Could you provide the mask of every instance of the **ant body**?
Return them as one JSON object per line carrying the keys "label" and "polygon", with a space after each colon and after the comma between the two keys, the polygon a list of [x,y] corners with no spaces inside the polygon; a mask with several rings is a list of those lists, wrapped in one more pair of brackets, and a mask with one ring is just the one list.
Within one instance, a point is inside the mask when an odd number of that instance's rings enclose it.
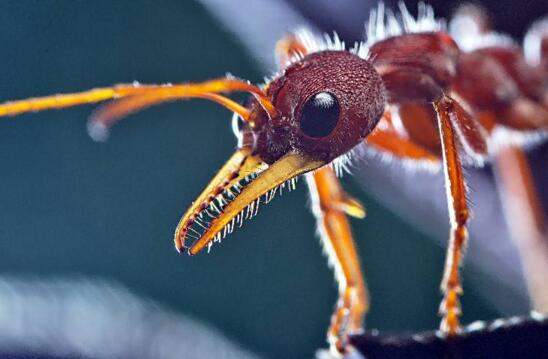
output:
{"label": "ant body", "polygon": [[[348,335],[362,331],[363,318],[368,308],[368,297],[347,216],[363,217],[365,213],[359,202],[345,193],[337,179],[336,170],[344,167],[349,158],[364,146],[408,163],[440,169],[444,172],[451,226],[444,274],[442,279],[441,330],[448,335],[456,335],[461,330],[459,297],[462,293],[459,267],[467,239],[466,226],[470,216],[462,165],[481,165],[495,157],[521,164],[520,181],[526,193],[526,212],[532,219],[533,236],[543,236],[544,227],[521,147],[545,140],[548,128],[547,58],[548,20],[539,21],[527,35],[525,53],[513,41],[490,30],[479,12],[462,12],[453,20],[456,30],[448,34],[443,22],[435,19],[431,7],[420,5],[418,18],[411,16],[402,4],[398,17],[381,6],[370,16],[367,40],[349,49],[336,37],[318,37],[303,29],[281,40],[276,49],[280,71],[261,87],[230,77],[195,84],[151,85],[132,84],[0,104],[0,117],[112,100],[91,115],[88,129],[92,138],[104,140],[109,127],[124,116],[156,104],[192,98],[203,98],[219,103],[234,112],[234,128],[239,147],[183,216],[176,229],[174,238],[176,249],[194,255],[221,239],[244,220],[256,214],[262,199],[268,203],[278,190],[305,173],[322,240],[339,282],[339,300],[327,335],[334,354],[347,352]],[[528,282],[536,308],[548,310],[547,295],[534,278]],[[246,92],[252,95],[243,106],[220,93]],[[468,21],[466,32],[459,32],[458,21]],[[548,269],[548,249],[543,248],[544,264]]]}

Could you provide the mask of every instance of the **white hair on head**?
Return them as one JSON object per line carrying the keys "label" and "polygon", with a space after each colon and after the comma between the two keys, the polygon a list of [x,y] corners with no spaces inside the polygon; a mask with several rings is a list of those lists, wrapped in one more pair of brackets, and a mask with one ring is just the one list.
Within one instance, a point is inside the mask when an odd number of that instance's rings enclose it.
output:
{"label": "white hair on head", "polygon": [[[304,53],[293,53],[286,65],[288,67],[293,64],[302,60],[306,55],[324,51],[346,51],[346,44],[341,40],[336,32],[334,32],[330,35],[326,33],[322,35],[317,34],[305,27],[301,27],[291,32],[298,43],[300,43],[304,48]],[[281,76],[282,72],[278,71],[271,75],[264,78],[264,83],[267,84]],[[350,48],[351,53],[355,51]],[[366,56],[363,57],[365,60]]]}
{"label": "white hair on head", "polygon": [[295,31],[294,34],[298,42],[302,44],[308,53],[312,53],[317,52],[328,50],[339,51],[345,51],[345,43],[341,41],[338,35],[334,31],[332,36],[325,34],[323,36],[319,36],[313,33],[309,30],[305,28],[300,28]]}

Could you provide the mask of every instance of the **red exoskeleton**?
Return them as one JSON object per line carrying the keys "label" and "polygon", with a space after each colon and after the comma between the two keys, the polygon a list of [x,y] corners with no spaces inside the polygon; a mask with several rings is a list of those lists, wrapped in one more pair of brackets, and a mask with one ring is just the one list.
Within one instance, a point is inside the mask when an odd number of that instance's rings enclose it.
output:
{"label": "red exoskeleton", "polygon": [[[508,209],[512,216],[521,218],[515,232],[527,231],[525,246],[537,246],[536,257],[528,261],[535,268],[528,271],[529,286],[536,310],[548,311],[548,294],[536,272],[548,273],[548,244],[542,240],[546,230],[521,147],[544,140],[548,129],[548,94],[546,88],[548,72],[548,20],[542,20],[532,27],[526,38],[526,52],[505,37],[490,30],[479,12],[463,12],[453,20],[454,33],[446,32],[443,22],[436,20],[430,8],[422,5],[417,18],[412,17],[402,5],[398,17],[380,7],[372,14],[368,28],[367,41],[348,48],[336,37],[318,37],[303,29],[279,41],[276,50],[280,71],[264,84],[258,86],[230,77],[195,84],[155,85],[128,84],[75,93],[9,102],[0,105],[0,117],[112,100],[93,114],[89,123],[90,134],[97,139],[104,139],[110,126],[126,115],[157,104],[192,98],[203,98],[219,103],[235,113],[233,125],[239,147],[183,216],[177,227],[174,240],[177,250],[194,255],[218,241],[256,213],[261,202],[269,202],[278,191],[301,175],[306,175],[320,234],[339,284],[339,300],[327,335],[334,354],[347,352],[347,335],[362,331],[363,318],[368,308],[368,297],[347,216],[363,217],[365,213],[360,203],[344,192],[336,177],[336,169],[344,167],[349,158],[366,148],[409,163],[444,171],[451,227],[442,284],[441,330],[448,335],[457,335],[460,329],[459,297],[462,293],[459,267],[467,237],[466,225],[470,216],[462,165],[480,165],[494,158],[508,187],[522,192],[510,199]],[[248,92],[251,96],[243,106],[223,95],[232,92]]]}

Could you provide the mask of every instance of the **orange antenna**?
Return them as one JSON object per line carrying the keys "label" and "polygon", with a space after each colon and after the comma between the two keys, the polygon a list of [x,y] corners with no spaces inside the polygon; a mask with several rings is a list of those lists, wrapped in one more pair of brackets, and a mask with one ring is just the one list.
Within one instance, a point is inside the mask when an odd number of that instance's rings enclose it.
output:
{"label": "orange antenna", "polygon": [[172,101],[188,98],[201,98],[210,100],[220,104],[239,115],[245,121],[250,122],[250,110],[228,98],[217,94],[209,93],[183,96],[179,94],[167,93],[159,94],[155,92],[149,93],[151,94],[132,96],[116,100],[101,107],[92,114],[88,123],[88,133],[94,140],[101,141],[105,140],[108,136],[108,129],[116,122],[122,118],[151,106]]}
{"label": "orange antenna", "polygon": [[111,87],[94,89],[82,92],[49,96],[9,102],[0,105],[0,117],[11,116],[31,112],[35,112],[52,109],[58,109],[80,105],[96,103],[112,99],[117,100],[98,111],[92,118],[90,122],[90,133],[94,138],[101,139],[106,133],[107,128],[121,118],[129,114],[154,105],[171,101],[190,98],[202,98],[214,101],[235,112],[247,122],[250,118],[249,110],[230,99],[218,94],[224,92],[248,92],[254,96],[271,118],[277,117],[278,113],[274,106],[262,89],[243,80],[232,78],[222,78],[195,84],[159,85],[122,84]]}

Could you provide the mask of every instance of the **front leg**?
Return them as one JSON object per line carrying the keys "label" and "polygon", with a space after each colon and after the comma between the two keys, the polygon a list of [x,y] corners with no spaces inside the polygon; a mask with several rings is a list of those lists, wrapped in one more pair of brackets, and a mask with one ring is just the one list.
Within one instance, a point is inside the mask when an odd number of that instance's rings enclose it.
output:
{"label": "front leg", "polygon": [[358,217],[364,217],[365,213],[360,204],[345,194],[332,168],[324,167],[312,174],[307,174],[307,180],[312,200],[312,209],[317,221],[319,231],[323,245],[328,257],[329,263],[333,266],[339,287],[339,298],[328,332],[328,340],[331,350],[335,354],[347,353],[348,334],[361,332],[363,328],[363,319],[369,305],[367,292],[355,244],[354,244],[347,214]]}

